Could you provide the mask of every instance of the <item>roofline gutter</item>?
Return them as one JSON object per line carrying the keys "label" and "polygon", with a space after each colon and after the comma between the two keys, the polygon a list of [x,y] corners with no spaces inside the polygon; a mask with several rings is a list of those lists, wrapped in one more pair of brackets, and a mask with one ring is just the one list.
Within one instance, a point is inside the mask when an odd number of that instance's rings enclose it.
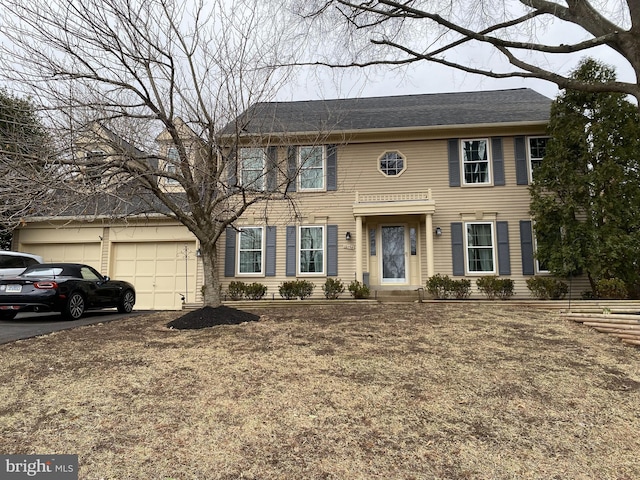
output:
{"label": "roofline gutter", "polygon": [[232,138],[236,137],[245,138],[250,138],[263,135],[288,137],[320,135],[326,136],[335,135],[347,136],[356,135],[364,135],[384,132],[385,133],[391,133],[395,132],[402,133],[409,133],[422,131],[427,132],[455,130],[466,130],[486,128],[505,128],[528,127],[537,127],[546,126],[550,120],[537,120],[535,121],[499,122],[465,124],[454,124],[423,126],[380,128],[358,129],[332,130],[323,131],[319,130],[284,132],[254,132],[242,133],[238,135],[234,134],[223,134],[221,138]]}
{"label": "roofline gutter", "polygon": [[169,220],[178,220],[161,213],[153,212],[154,213],[142,214],[134,214],[126,216],[116,217],[102,214],[100,215],[82,215],[82,214],[70,216],[71,215],[63,216],[52,216],[30,217],[25,217],[24,219],[25,223],[60,221],[66,222],[73,221],[82,221],[87,222],[87,221],[116,220],[152,218],[165,218]]}

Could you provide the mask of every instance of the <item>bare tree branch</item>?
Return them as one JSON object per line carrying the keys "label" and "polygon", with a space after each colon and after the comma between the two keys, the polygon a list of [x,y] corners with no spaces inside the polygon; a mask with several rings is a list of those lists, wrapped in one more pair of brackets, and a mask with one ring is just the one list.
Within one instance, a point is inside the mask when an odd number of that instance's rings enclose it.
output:
{"label": "bare tree branch", "polygon": [[[312,59],[305,64],[338,67],[364,67],[384,65],[405,65],[422,61],[433,62],[467,72],[497,78],[521,77],[542,79],[555,83],[561,88],[572,88],[595,92],[608,91],[628,94],[640,99],[640,2],[636,0],[618,1],[615,20],[612,12],[605,8],[605,1],[597,2],[572,0],[565,3],[542,0],[513,0],[504,2],[467,0],[408,0],[404,1],[384,0],[355,1],[351,0],[311,2],[306,9],[298,7],[303,13],[299,16],[307,22],[316,20],[321,16],[331,16],[334,23],[342,17],[342,37],[356,40],[365,34],[375,49],[360,49],[355,59],[345,49],[327,60]],[[606,47],[625,58],[635,73],[636,82],[609,81],[598,84],[577,81],[549,66],[551,59],[558,56],[579,53],[589,56],[595,47]],[[470,42],[487,46],[500,53],[508,68],[497,71],[495,67],[475,67],[470,59],[460,60],[459,47]],[[552,21],[580,27],[590,38],[569,38],[558,44],[538,40],[532,29],[543,28]],[[435,40],[428,40],[425,33],[433,35]],[[472,12],[488,10],[478,16]]]}
{"label": "bare tree branch", "polygon": [[199,239],[205,275],[205,303],[216,306],[220,301],[216,269],[217,243],[228,226],[254,205],[282,199],[293,202],[286,192],[287,177],[280,175],[278,183],[267,188],[236,181],[241,170],[239,152],[248,142],[235,119],[253,103],[269,100],[289,78],[292,70],[279,66],[283,63],[294,64],[299,51],[289,37],[296,32],[279,22],[277,9],[258,0],[184,2],[169,0],[92,0],[44,3],[27,0],[2,0],[8,21],[2,28],[8,40],[0,48],[0,62],[5,78],[42,101],[48,127],[56,133],[60,154],[56,160],[57,171],[63,174],[58,184],[75,187],[74,201],[52,207],[51,213],[98,214],[160,213],[184,224]]}

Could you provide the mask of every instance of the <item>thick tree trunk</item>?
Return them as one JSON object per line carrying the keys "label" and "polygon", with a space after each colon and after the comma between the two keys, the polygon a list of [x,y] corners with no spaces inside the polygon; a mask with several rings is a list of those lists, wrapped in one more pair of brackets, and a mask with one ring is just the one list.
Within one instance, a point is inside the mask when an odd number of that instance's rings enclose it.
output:
{"label": "thick tree trunk", "polygon": [[222,297],[221,292],[221,286],[218,273],[217,250],[217,245],[214,243],[201,243],[201,252],[203,264],[204,281],[203,290],[203,296],[204,306],[216,307],[220,306]]}

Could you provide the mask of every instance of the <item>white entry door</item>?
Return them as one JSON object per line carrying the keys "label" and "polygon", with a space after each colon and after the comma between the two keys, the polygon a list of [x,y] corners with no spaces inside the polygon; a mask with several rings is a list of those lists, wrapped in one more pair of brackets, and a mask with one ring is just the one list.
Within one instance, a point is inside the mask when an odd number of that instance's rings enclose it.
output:
{"label": "white entry door", "polygon": [[406,251],[405,226],[381,226],[382,268],[382,283],[406,283]]}

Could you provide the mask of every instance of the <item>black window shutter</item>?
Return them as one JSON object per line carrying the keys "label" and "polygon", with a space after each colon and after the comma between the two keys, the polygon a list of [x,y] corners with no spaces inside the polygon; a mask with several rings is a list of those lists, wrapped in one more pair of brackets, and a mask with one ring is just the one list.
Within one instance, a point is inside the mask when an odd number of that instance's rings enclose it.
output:
{"label": "black window shutter", "polygon": [[492,139],[493,180],[494,186],[504,186],[505,184],[504,159],[503,148],[503,143],[502,138],[496,137]]}
{"label": "black window shutter", "polygon": [[459,139],[449,139],[448,144],[448,153],[449,175],[449,183],[450,187],[458,187],[461,185],[460,176],[460,166],[459,143]]}
{"label": "black window shutter", "polygon": [[532,221],[520,220],[520,237],[521,247],[522,269],[523,275],[535,275],[534,255]]}
{"label": "black window shutter", "polygon": [[289,146],[287,150],[287,185],[286,192],[296,192],[296,184],[297,162],[297,147],[293,146]]}
{"label": "black window shutter", "polygon": [[272,146],[267,149],[266,170],[267,168],[266,177],[266,185],[267,191],[274,192],[277,188],[277,147]]}
{"label": "black window shutter", "polygon": [[327,150],[326,191],[337,191],[337,145],[328,145]]}
{"label": "black window shutter", "polygon": [[276,226],[266,226],[266,238],[265,261],[265,276],[276,276]]}
{"label": "black window shutter", "polygon": [[327,276],[338,276],[338,225],[327,225]]}
{"label": "black window shutter", "polygon": [[526,141],[525,137],[515,137],[514,140],[515,160],[516,168],[516,181],[517,185],[528,185],[528,167],[527,162]]}
{"label": "black window shutter", "polygon": [[235,277],[236,244],[236,230],[231,227],[227,227],[226,231],[225,256],[224,277]]}
{"label": "black window shutter", "polygon": [[286,226],[286,255],[285,276],[296,276],[296,226]]}
{"label": "black window shutter", "polygon": [[465,258],[464,249],[463,224],[460,222],[451,223],[451,236],[453,272],[453,275],[458,276],[464,276],[465,272],[464,259]]}
{"label": "black window shutter", "polygon": [[498,265],[499,269],[498,271],[499,275],[511,275],[510,258],[510,252],[508,228],[508,222],[504,221],[496,221],[497,237],[497,241]]}

